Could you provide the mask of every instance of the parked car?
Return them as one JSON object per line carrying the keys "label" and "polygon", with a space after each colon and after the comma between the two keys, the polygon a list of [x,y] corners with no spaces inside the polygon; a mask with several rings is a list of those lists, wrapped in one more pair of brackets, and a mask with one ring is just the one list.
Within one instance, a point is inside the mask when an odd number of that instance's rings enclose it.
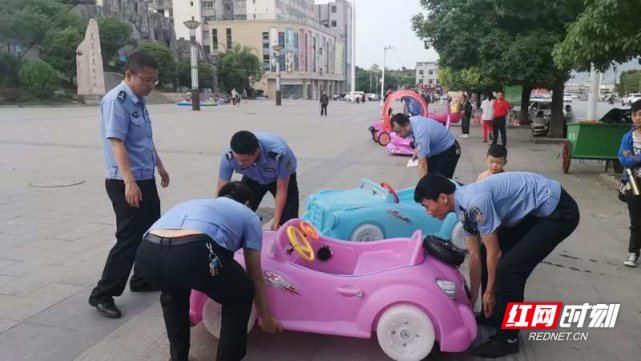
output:
{"label": "parked car", "polygon": [[[344,96],[344,100],[349,101],[355,101],[354,94],[351,93],[353,92],[350,92]],[[361,91],[356,91],[355,93],[360,102],[360,100],[365,93]]]}
{"label": "parked car", "polygon": [[633,93],[629,94],[620,101],[622,101],[622,105],[630,105],[635,102],[639,100],[641,100],[641,93]]}
{"label": "parked car", "polygon": [[367,100],[372,101],[376,101],[380,100],[380,96],[374,93],[368,93],[366,94]]}
{"label": "parked car", "polygon": [[410,237],[418,228],[426,235],[435,235],[445,240],[449,240],[458,247],[465,248],[462,227],[454,213],[450,213],[444,220],[440,220],[427,214],[424,208],[414,201],[414,188],[406,188],[397,192],[389,185],[385,183],[378,184],[370,180],[362,179],[357,188],[344,190],[326,190],[310,196],[306,204],[307,211],[303,214],[303,219],[308,221],[318,229],[322,235],[333,238],[358,242],[365,242],[397,237]]}
{"label": "parked car", "polygon": [[549,130],[549,125],[551,118],[551,99],[536,99],[538,100],[531,101],[528,110],[528,115],[531,123],[532,135],[536,137],[537,136],[544,136],[548,134]]}
{"label": "parked car", "polygon": [[[448,246],[428,237],[424,243],[422,232],[418,231],[409,238],[398,238],[369,243],[346,242],[315,234],[313,230],[298,219],[291,219],[276,232],[268,231],[263,232],[261,263],[267,287],[267,299],[274,317],[279,320],[284,330],[369,339],[375,333],[382,351],[393,360],[422,360],[429,354],[437,341],[442,352],[463,352],[469,348],[477,333],[477,326],[469,301],[470,294],[463,277],[457,268],[438,259],[434,253],[425,254],[424,248],[430,252],[436,247]],[[190,321],[193,326],[202,320],[210,333],[219,339],[221,320],[221,306],[200,292],[192,291],[190,302]],[[256,316],[253,311],[248,324],[248,331],[252,329]],[[244,261],[241,250],[234,257],[242,265]]]}

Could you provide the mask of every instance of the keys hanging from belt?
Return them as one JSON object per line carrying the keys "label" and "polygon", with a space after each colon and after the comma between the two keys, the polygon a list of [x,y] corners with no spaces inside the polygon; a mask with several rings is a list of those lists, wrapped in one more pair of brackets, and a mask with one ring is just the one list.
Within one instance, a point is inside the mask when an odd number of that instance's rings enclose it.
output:
{"label": "keys hanging from belt", "polygon": [[221,260],[216,254],[213,250],[211,243],[207,242],[206,246],[209,252],[208,256],[210,261],[209,264],[209,272],[212,277],[217,275],[223,267],[223,265]]}

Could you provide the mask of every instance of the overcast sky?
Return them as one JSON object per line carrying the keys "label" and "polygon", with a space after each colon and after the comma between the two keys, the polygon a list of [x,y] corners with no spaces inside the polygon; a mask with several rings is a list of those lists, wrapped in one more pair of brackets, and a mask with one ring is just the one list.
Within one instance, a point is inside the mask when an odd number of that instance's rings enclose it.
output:
{"label": "overcast sky", "polygon": [[[438,59],[437,53],[433,50],[426,50],[411,28],[411,18],[421,11],[419,0],[350,0],[356,3],[356,65],[361,67],[368,68],[375,63],[382,67],[383,59],[383,50],[386,45],[392,45],[396,50],[387,50],[386,68],[399,69],[403,66],[413,69],[417,61],[433,61]],[[316,0],[317,4],[330,2],[327,0]]]}

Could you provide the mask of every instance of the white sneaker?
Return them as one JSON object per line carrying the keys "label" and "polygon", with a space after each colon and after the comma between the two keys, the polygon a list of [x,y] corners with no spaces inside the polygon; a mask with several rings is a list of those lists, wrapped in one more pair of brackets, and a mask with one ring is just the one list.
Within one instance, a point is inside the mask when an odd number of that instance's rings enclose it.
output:
{"label": "white sneaker", "polygon": [[635,253],[629,253],[625,261],[623,262],[625,266],[632,267],[636,267],[636,264],[639,258]]}
{"label": "white sneaker", "polygon": [[459,137],[462,138],[467,138],[470,136],[467,134],[460,134]]}

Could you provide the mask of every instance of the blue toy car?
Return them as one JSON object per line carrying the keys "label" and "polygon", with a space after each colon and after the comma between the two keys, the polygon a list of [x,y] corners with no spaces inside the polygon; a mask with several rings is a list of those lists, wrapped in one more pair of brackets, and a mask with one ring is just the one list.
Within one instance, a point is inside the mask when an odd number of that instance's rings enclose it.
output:
{"label": "blue toy car", "polygon": [[444,220],[439,220],[429,215],[422,206],[414,201],[414,188],[407,188],[397,192],[389,185],[385,183],[377,184],[372,181],[363,179],[357,188],[348,190],[338,190],[322,191],[309,197],[306,206],[307,210],[302,218],[313,224],[319,231],[323,235],[331,238],[354,241],[371,241],[399,237],[410,237],[418,228],[426,235],[434,235],[446,240],[450,240],[457,247],[464,248],[463,231],[455,213],[451,213]]}

